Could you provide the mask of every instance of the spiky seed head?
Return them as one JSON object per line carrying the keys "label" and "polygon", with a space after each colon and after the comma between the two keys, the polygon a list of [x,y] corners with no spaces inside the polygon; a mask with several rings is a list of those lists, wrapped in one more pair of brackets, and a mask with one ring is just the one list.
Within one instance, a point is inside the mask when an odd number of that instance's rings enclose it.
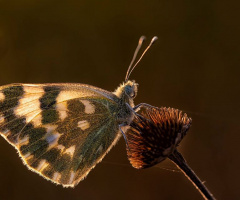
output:
{"label": "spiky seed head", "polygon": [[190,127],[192,119],[186,116],[188,115],[177,109],[164,107],[158,108],[146,107],[139,111],[140,116],[134,118],[127,133],[128,146],[127,150],[128,158],[132,166],[138,169],[147,168],[152,166],[162,161],[168,157],[174,150],[178,145],[183,138]]}

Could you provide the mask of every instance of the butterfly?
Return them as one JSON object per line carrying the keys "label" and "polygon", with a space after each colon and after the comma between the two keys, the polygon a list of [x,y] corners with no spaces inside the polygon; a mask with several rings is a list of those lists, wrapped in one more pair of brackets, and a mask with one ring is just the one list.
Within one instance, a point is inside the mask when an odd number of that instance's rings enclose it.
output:
{"label": "butterfly", "polygon": [[86,177],[92,168],[103,159],[106,154],[116,143],[122,134],[126,140],[125,134],[124,134],[134,117],[136,108],[134,104],[133,100],[137,94],[138,84],[134,81],[129,80],[129,76],[133,70],[153,43],[158,39],[155,35],[134,66],[133,64],[145,38],[143,35],[140,39],[132,60],[126,74],[125,81],[113,93],[96,87],[85,84],[57,83],[49,84],[13,84],[0,86],[0,133],[11,145],[15,147],[24,164],[31,170],[51,181],[64,187],[73,187]]}

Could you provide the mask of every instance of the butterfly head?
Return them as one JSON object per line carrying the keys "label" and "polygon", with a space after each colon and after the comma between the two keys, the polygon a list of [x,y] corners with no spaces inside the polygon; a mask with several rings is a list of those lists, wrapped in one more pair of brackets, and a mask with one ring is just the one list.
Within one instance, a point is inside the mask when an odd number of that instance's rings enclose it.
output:
{"label": "butterfly head", "polygon": [[138,84],[134,81],[127,81],[127,82],[123,84],[123,87],[122,85],[125,95],[132,99],[134,99],[136,97],[138,89]]}
{"label": "butterfly head", "polygon": [[128,80],[129,81],[125,82],[118,87],[114,93],[117,96],[122,99],[128,100],[130,104],[132,104],[132,100],[136,97],[138,89],[138,84],[133,80],[134,81]]}

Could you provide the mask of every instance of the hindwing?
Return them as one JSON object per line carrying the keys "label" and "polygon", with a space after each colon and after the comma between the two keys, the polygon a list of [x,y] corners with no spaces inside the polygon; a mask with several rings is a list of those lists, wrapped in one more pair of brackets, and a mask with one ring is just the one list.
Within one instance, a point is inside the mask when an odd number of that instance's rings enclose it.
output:
{"label": "hindwing", "polygon": [[80,84],[40,84],[36,85],[22,84],[14,84],[0,87],[0,133],[6,140],[16,148],[23,161],[31,170],[56,183],[68,187],[73,187],[86,176],[89,172],[105,155],[116,142],[119,137],[118,125],[116,119],[115,113],[117,106],[117,97],[111,93],[91,86]]}

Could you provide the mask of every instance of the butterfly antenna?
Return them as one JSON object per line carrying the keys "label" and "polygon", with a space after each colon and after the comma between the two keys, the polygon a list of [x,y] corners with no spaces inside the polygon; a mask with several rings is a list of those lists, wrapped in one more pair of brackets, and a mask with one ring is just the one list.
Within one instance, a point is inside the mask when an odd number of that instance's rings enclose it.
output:
{"label": "butterfly antenna", "polygon": [[[142,54],[138,60],[132,68],[131,70],[129,69],[127,73],[125,81],[127,81],[130,75],[135,68],[141,60],[145,54],[149,49],[155,42],[158,38],[157,36],[154,36],[149,44]],[[142,38],[140,38],[139,43],[141,39]],[[137,46],[137,48],[136,51],[138,48]],[[134,58],[135,60],[135,57]]]}
{"label": "butterfly antenna", "polygon": [[129,73],[132,66],[134,62],[141,47],[143,43],[146,38],[145,36],[141,36],[138,43],[137,47],[135,51],[132,59],[127,71],[125,79],[125,82],[127,82],[129,77]]}

